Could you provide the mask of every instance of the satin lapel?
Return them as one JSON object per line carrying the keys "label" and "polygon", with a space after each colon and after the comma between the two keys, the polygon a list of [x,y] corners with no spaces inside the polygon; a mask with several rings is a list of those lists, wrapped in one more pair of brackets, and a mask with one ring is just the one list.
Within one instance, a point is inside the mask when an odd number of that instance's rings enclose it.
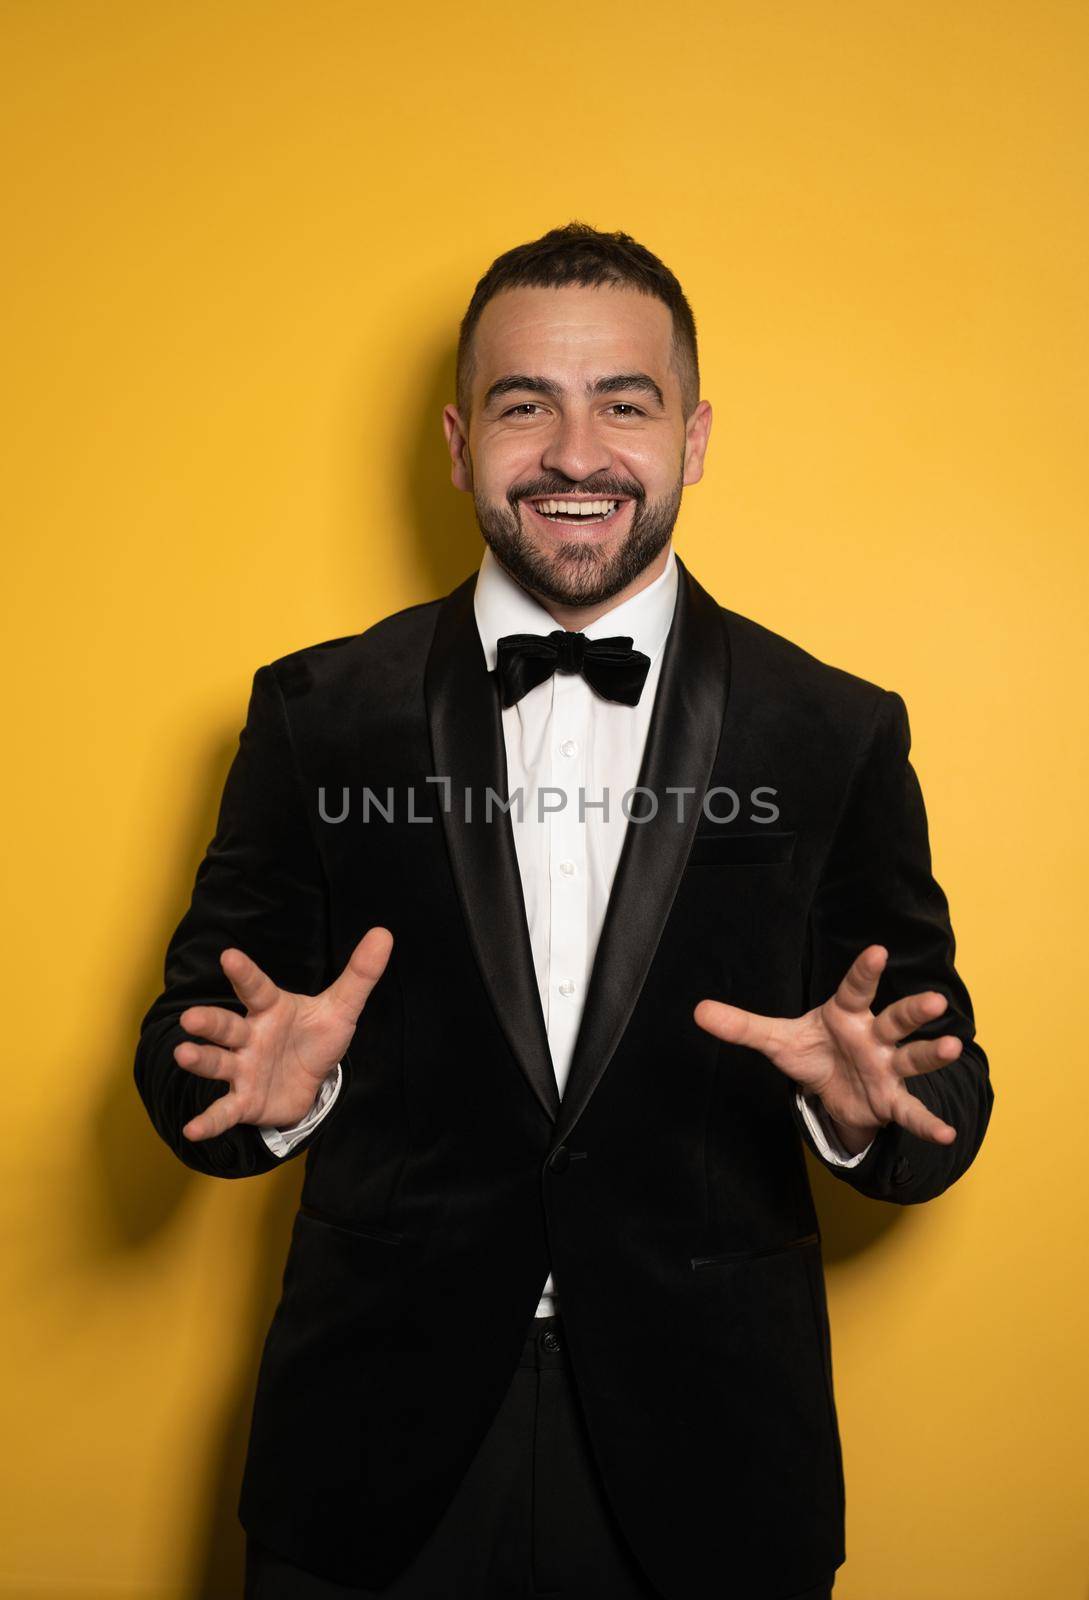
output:
{"label": "satin lapel", "polygon": [[[556,1140],[567,1138],[602,1077],[628,1023],[656,951],[684,869],[719,745],[729,692],[729,650],[719,604],[693,579],[678,557],[679,578],[674,618],[667,642],[638,783],[658,796],[659,807],[654,819],[628,824],[596,953],[555,1133]],[[676,798],[666,789],[686,786],[696,792],[685,797],[683,824],[677,822]]]}
{"label": "satin lapel", "polygon": [[[489,822],[483,809],[488,788],[508,800],[506,760],[497,682],[488,672],[473,611],[475,573],[448,596],[441,606],[425,671],[425,694],[433,763],[431,776],[450,778],[450,807],[441,811],[450,861],[472,949],[501,1027],[539,1103],[553,1122],[559,1113],[559,1098],[535,973],[510,814],[495,806]],[[472,791],[472,816],[467,820],[465,790]]]}

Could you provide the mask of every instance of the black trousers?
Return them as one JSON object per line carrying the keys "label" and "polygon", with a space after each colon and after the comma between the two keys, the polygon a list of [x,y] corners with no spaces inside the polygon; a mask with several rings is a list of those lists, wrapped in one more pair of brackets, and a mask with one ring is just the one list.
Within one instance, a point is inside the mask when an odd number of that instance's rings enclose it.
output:
{"label": "black trousers", "polygon": [[[518,1369],[493,1424],[440,1522],[404,1574],[381,1590],[344,1586],[290,1565],[252,1539],[247,1538],[245,1600],[663,1600],[642,1573],[607,1503],[586,1432],[569,1367],[560,1317],[537,1319],[528,1335]],[[749,1600],[730,1587],[728,1552],[720,1585],[708,1584],[707,1600]],[[826,1584],[794,1600],[831,1600],[832,1578]]]}

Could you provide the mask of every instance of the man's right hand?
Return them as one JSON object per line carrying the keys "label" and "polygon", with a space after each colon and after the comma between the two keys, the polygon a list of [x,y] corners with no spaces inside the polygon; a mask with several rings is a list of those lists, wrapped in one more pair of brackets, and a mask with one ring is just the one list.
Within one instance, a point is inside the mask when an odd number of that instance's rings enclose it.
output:
{"label": "man's right hand", "polygon": [[173,1047],[176,1064],[203,1077],[229,1082],[229,1091],[181,1129],[192,1142],[214,1137],[239,1123],[276,1127],[293,1125],[309,1111],[324,1080],[339,1062],[352,1037],[365,1002],[385,969],[394,940],[386,928],[374,927],[359,942],[341,975],[322,993],[311,997],[281,989],[240,949],[228,948],[221,953],[220,963],[237,996],[247,1007],[246,1017],[220,1007],[194,1005],[181,1014],[180,1025],[209,1043],[184,1041]]}

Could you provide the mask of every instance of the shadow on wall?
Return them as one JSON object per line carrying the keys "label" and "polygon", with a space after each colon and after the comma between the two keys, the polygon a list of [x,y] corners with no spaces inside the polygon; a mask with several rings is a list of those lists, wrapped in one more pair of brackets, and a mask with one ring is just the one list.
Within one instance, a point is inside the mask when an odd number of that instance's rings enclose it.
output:
{"label": "shadow on wall", "polygon": [[[97,1244],[103,1254],[132,1256],[149,1249],[196,1196],[196,1185],[218,1181],[201,1177],[178,1162],[155,1135],[134,1087],[132,1061],[140,1020],[161,987],[163,954],[186,903],[197,867],[213,834],[223,782],[238,744],[236,728],[211,741],[202,763],[207,777],[200,813],[194,817],[186,845],[176,850],[175,890],[149,930],[134,970],[132,993],[118,1024],[125,1060],[103,1100],[97,1119],[98,1194],[95,1201],[102,1224]],[[238,1385],[211,1428],[214,1439],[198,1522],[193,1527],[191,1589],[194,1600],[239,1600],[243,1587],[244,1535],[236,1514],[253,1397],[263,1341],[280,1293],[284,1263],[304,1172],[305,1155],[261,1179],[267,1202],[258,1214],[243,1270],[251,1281],[242,1352],[230,1352],[240,1374]],[[454,394],[454,350],[447,346],[424,364],[418,409],[406,422],[403,472],[417,564],[423,576],[416,601],[445,594],[477,568],[482,548],[470,497],[452,489],[441,421],[442,407]],[[898,1208],[869,1203],[832,1177],[806,1153],[824,1233],[826,1262],[831,1263],[867,1249],[900,1214]],[[361,575],[358,553],[375,534],[367,525],[370,484],[359,483],[359,543],[353,555],[353,569]],[[215,1306],[215,1283],[207,1284],[208,1305]],[[176,1469],[164,1458],[160,1469],[167,1475]]]}
{"label": "shadow on wall", "polygon": [[[401,418],[401,433],[405,444],[400,482],[410,527],[411,555],[410,569],[420,573],[417,592],[406,601],[410,604],[447,594],[478,568],[484,547],[470,494],[454,489],[450,475],[451,464],[443,427],[442,411],[455,397],[456,347],[447,340],[420,355],[418,383],[412,408]],[[373,524],[373,466],[368,464],[358,484],[358,509],[349,563],[353,577],[361,573],[376,539],[389,536]],[[368,420],[362,416],[359,462],[371,462],[363,440]]]}
{"label": "shadow on wall", "polygon": [[421,402],[406,422],[407,464],[406,480],[416,562],[425,580],[419,599],[425,599],[448,593],[479,566],[484,545],[475,516],[472,495],[456,490],[450,480],[451,464],[442,423],[443,406],[453,401],[455,393],[455,347],[445,344],[422,363]]}
{"label": "shadow on wall", "polygon": [[[110,1057],[117,1067],[96,1114],[95,1145],[97,1191],[82,1221],[80,1270],[93,1271],[93,1260],[127,1256],[131,1262],[162,1247],[160,1240],[199,1199],[199,1188],[220,1182],[191,1171],[176,1159],[154,1132],[133,1082],[133,1059],[141,1019],[162,986],[162,962],[169,939],[187,904],[196,869],[214,832],[220,794],[237,746],[237,728],[212,740],[203,760],[194,754],[192,764],[207,774],[201,805],[187,832],[187,841],[175,851],[174,892],[150,919],[140,952],[133,959],[132,990],[118,1020],[119,1047]],[[193,1530],[188,1592],[194,1597],[236,1600],[242,1595],[244,1538],[236,1513],[252,1397],[264,1334],[278,1299],[287,1244],[303,1176],[301,1160],[267,1176],[264,1200],[239,1269],[249,1289],[242,1321],[244,1350],[232,1349],[223,1359],[241,1375],[235,1392],[224,1404],[220,1416],[207,1418],[210,1448],[202,1509]],[[211,1277],[205,1285],[210,1368],[222,1366],[215,1349],[217,1285]],[[206,1391],[198,1386],[193,1403],[207,1410]],[[221,1204],[230,1204],[232,1186],[222,1182]],[[159,1467],[165,1476],[176,1472],[175,1464],[164,1458]],[[171,1383],[171,1373],[162,1372],[163,1385]]]}

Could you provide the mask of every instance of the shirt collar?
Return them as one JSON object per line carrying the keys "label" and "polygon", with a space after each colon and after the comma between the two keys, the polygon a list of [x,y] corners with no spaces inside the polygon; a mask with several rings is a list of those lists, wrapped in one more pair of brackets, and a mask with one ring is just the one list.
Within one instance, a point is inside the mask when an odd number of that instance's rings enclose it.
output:
{"label": "shirt collar", "polygon": [[[474,615],[489,671],[496,670],[498,638],[514,633],[549,634],[560,626],[543,605],[507,573],[486,545],[474,592]],[[671,544],[665,568],[655,580],[633,596],[611,608],[582,630],[590,638],[631,636],[634,649],[643,652],[653,662],[669,634],[675,607],[678,578],[676,558]]]}

